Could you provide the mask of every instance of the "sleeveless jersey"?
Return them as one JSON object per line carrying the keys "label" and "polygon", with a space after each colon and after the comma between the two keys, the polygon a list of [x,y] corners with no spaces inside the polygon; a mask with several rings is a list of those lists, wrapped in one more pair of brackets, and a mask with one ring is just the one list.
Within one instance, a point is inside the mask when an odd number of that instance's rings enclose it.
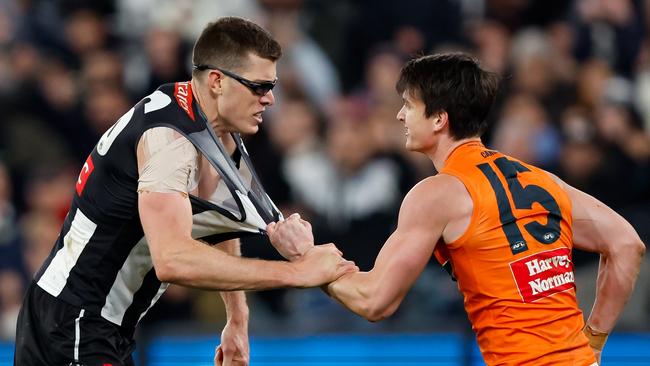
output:
{"label": "sleeveless jersey", "polygon": [[159,298],[168,286],[157,279],[138,213],[138,171],[136,151],[141,136],[148,129],[161,126],[170,127],[187,137],[219,173],[221,180],[214,193],[208,200],[190,195],[193,218],[192,237],[213,243],[248,234],[261,234],[268,222],[279,220],[279,213],[264,191],[255,173],[239,134],[232,134],[238,148],[231,158],[208,124],[197,103],[193,100],[190,82],[165,84],[139,102],[115,123],[101,138],[85,162],[76,184],[76,193],[60,234],[50,254],[35,277],[38,286],[57,298],[96,314],[122,327],[133,328],[147,311]]}
{"label": "sleeveless jersey", "polygon": [[456,148],[448,158],[440,173],[456,177],[464,184],[472,199],[474,208],[468,228],[460,238],[446,245],[442,242],[436,247],[435,256],[453,274],[464,297],[464,305],[477,337],[480,349],[488,365],[565,365],[588,366],[596,361],[581,330],[585,324],[576,299],[572,258],[572,209],[570,199],[560,186],[544,171],[493,150],[486,149],[480,142],[469,142]]}

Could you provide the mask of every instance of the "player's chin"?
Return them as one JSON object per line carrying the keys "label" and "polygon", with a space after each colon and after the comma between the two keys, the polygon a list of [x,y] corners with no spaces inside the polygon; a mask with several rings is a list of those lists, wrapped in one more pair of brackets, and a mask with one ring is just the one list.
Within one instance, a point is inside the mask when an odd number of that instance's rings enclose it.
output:
{"label": "player's chin", "polygon": [[240,130],[240,134],[241,133],[245,135],[251,135],[257,133],[259,130],[259,125],[256,123],[250,123],[252,124],[248,124]]}
{"label": "player's chin", "polygon": [[417,151],[417,149],[414,143],[408,139],[407,140],[405,144],[405,149],[408,151]]}

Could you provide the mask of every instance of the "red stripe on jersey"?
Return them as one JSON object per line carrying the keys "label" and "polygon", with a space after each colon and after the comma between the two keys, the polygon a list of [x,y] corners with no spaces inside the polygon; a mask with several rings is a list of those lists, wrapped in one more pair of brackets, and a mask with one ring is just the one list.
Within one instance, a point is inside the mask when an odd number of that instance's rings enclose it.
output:
{"label": "red stripe on jersey", "polygon": [[76,183],[76,191],[79,196],[81,196],[88,179],[90,175],[94,170],[94,166],[91,155],[89,155],[80,172],[78,179]]}
{"label": "red stripe on jersey", "polygon": [[176,82],[175,85],[174,95],[178,104],[189,116],[194,122],[195,120],[194,113],[192,107],[193,96],[190,82]]}

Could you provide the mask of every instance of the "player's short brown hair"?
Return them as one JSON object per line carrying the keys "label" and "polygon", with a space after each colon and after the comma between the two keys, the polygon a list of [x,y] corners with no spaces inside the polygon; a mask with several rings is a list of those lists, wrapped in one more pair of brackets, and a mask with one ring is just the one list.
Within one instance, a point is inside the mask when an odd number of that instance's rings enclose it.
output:
{"label": "player's short brown hair", "polygon": [[400,94],[405,91],[425,102],[425,114],[427,118],[440,111],[444,111],[448,114],[451,135],[457,140],[482,135],[488,126],[487,117],[495,99],[499,87],[500,77],[495,73],[482,69],[476,59],[468,55],[460,53],[449,53],[424,56],[411,60],[402,68],[399,80],[396,86],[397,90]]}
{"label": "player's short brown hair", "polygon": [[240,70],[246,66],[244,63],[247,56],[252,53],[260,57],[276,62],[282,55],[281,47],[271,34],[255,23],[240,17],[222,17],[206,26],[194,45],[192,61],[194,65],[211,65],[230,70]]}

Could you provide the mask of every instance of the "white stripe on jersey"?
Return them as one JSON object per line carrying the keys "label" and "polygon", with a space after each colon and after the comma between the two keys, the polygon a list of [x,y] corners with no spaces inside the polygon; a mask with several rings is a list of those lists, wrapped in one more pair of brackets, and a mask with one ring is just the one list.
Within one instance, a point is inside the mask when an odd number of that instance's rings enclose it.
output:
{"label": "white stripe on jersey", "polygon": [[63,239],[63,247],[59,249],[37,284],[44,290],[53,296],[57,297],[61,292],[65,286],[70,272],[75,265],[79,257],[96,230],[97,225],[85,216],[81,210],[77,209],[68,232]]}
{"label": "white stripe on jersey", "polygon": [[[101,316],[115,324],[122,325],[123,319],[128,309],[133,303],[134,294],[139,290],[147,273],[154,267],[146,238],[143,237],[133,248],[119,271],[111,288],[106,298],[105,304],[101,310]],[[228,232],[225,228],[233,227],[233,225],[239,225],[239,231],[259,232],[259,223],[255,221],[258,226],[254,226],[247,223],[237,223],[214,211],[207,211],[202,213],[193,215],[193,230],[192,234],[194,238],[212,234],[216,232]],[[140,320],[163,294],[169,284],[162,283],[157,293],[151,301],[147,309],[139,316]],[[259,216],[248,215],[249,217],[262,222]],[[245,202],[249,199],[244,196],[241,201]],[[214,229],[222,229],[218,231]]]}
{"label": "white stripe on jersey", "polygon": [[119,271],[113,284],[106,298],[106,302],[101,311],[102,317],[118,325],[122,325],[123,318],[128,308],[132,303],[135,292],[141,287],[145,276],[153,267],[153,263],[151,259],[148,245],[145,238],[142,238],[133,248]]}
{"label": "white stripe on jersey", "polygon": [[[236,222],[222,215],[216,211],[209,210],[193,215],[192,234],[192,238],[199,238],[211,235],[227,233],[236,231],[241,232],[259,233],[261,229],[265,228],[264,222],[256,211],[255,214],[247,212],[247,220],[243,222]],[[246,196],[247,203],[242,199],[245,208],[252,204]]]}
{"label": "white stripe on jersey", "polygon": [[153,306],[163,294],[169,286],[169,283],[161,283],[161,285],[159,289],[156,294],[151,301],[150,304],[146,310],[139,316],[138,321],[139,322],[146,314]]}

